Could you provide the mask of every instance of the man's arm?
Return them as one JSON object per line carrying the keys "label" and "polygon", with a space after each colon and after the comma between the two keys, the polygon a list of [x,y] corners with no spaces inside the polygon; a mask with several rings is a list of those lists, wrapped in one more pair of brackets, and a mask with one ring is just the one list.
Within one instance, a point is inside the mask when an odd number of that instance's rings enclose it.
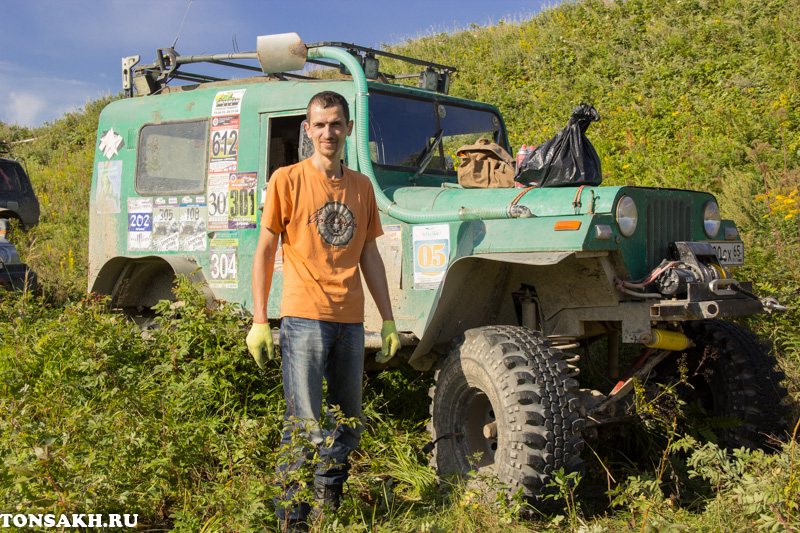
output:
{"label": "man's arm", "polygon": [[252,272],[252,286],[254,313],[253,324],[246,338],[246,344],[250,353],[254,358],[259,367],[263,369],[263,358],[265,349],[267,358],[271,360],[275,354],[271,329],[268,322],[267,313],[268,296],[271,285],[277,241],[277,235],[270,230],[262,227],[254,257]]}
{"label": "man's arm", "polygon": [[254,323],[264,323],[268,322],[267,313],[268,297],[271,286],[278,235],[265,227],[261,227],[258,241],[254,256],[252,271],[252,290]]}
{"label": "man's arm", "polygon": [[376,362],[385,363],[394,356],[401,346],[393,317],[384,264],[379,252],[375,240],[365,243],[360,258],[360,266],[369,290],[375,302],[383,321],[381,332],[382,346],[382,352],[376,355]]}
{"label": "man's arm", "polygon": [[384,321],[389,321],[393,320],[393,316],[384,264],[375,241],[371,241],[364,244],[359,263],[369,291],[373,298],[380,314]]}

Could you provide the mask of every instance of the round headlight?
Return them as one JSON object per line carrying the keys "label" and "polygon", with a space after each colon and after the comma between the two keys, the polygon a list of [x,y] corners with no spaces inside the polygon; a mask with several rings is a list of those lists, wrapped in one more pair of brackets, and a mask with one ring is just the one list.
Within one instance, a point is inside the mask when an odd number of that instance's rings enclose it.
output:
{"label": "round headlight", "polygon": [[703,224],[706,235],[710,238],[716,237],[720,229],[721,223],[721,218],[719,208],[717,203],[713,201],[710,201],[705,204],[703,211]]}
{"label": "round headlight", "polygon": [[616,214],[616,221],[621,234],[626,237],[630,237],[635,232],[638,221],[638,212],[634,200],[630,197],[626,195],[621,197],[617,205]]}

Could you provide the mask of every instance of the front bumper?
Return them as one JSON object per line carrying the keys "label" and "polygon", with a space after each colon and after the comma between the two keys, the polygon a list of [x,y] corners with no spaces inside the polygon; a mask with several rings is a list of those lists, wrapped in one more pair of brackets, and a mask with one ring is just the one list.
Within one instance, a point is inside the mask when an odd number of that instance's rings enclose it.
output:
{"label": "front bumper", "polygon": [[[650,304],[650,318],[654,321],[679,321],[705,319],[711,319],[758,314],[765,311],[761,301],[742,295],[721,298],[713,296],[707,284],[703,283],[694,283],[689,285],[688,298],[681,300],[664,300],[656,302]],[[738,286],[752,293],[752,282],[739,282]]]}

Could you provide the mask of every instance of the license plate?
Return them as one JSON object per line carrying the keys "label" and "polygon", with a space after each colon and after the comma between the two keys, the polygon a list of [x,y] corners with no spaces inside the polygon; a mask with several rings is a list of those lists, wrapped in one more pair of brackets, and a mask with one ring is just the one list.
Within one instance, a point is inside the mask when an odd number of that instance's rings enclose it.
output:
{"label": "license plate", "polygon": [[718,242],[710,242],[721,265],[724,266],[739,266],[744,264],[744,247],[742,242],[732,242],[720,241]]}

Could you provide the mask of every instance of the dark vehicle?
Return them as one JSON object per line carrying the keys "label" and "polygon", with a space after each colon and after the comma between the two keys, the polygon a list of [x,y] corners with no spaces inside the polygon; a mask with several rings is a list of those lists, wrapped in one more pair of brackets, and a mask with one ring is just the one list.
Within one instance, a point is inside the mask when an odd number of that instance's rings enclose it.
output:
{"label": "dark vehicle", "polygon": [[26,288],[31,289],[37,287],[37,279],[36,275],[26,264],[22,262],[18,253],[14,245],[6,239],[9,223],[7,219],[0,218],[0,291],[4,290],[22,290]]}
{"label": "dark vehicle", "polygon": [[0,218],[19,220],[25,229],[35,226],[39,221],[40,210],[39,203],[25,169],[17,160],[0,157]]}

